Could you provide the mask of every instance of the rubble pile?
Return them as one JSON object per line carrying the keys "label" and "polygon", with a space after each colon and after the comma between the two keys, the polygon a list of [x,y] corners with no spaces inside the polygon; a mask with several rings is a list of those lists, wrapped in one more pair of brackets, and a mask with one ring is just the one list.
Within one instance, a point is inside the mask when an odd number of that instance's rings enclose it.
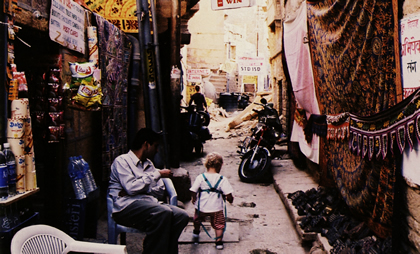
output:
{"label": "rubble pile", "polygon": [[366,223],[353,217],[344,201],[343,201],[339,192],[335,189],[329,188],[319,187],[304,191],[300,190],[289,194],[287,196],[291,201],[301,219],[299,225],[304,232],[316,232],[327,238],[330,245],[332,246],[331,253],[335,254],[346,253],[352,253],[356,254],[363,253],[392,253],[392,246],[391,237],[384,239],[378,237],[367,227]]}

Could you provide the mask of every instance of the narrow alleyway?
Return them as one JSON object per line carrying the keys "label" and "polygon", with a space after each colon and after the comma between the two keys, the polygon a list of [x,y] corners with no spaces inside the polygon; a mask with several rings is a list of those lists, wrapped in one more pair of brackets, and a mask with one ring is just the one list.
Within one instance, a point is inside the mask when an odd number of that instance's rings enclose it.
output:
{"label": "narrow alleyway", "polygon": [[[310,252],[311,244],[304,246],[301,241],[290,218],[288,213],[272,183],[248,184],[240,181],[237,172],[240,161],[237,146],[244,137],[246,130],[235,129],[225,133],[224,127],[229,119],[220,122],[212,121],[209,127],[214,138],[205,143],[203,156],[194,158],[188,161],[181,161],[181,167],[188,171],[192,183],[205,169],[203,163],[206,154],[215,151],[219,152],[224,157],[224,163],[221,174],[228,178],[235,191],[234,195],[235,199],[233,204],[227,204],[227,219],[228,223],[226,233],[229,237],[225,237],[227,241],[224,245],[224,250],[216,250],[213,242],[202,229],[200,236],[200,244],[194,244],[188,239],[192,233],[192,222],[186,228],[180,238],[179,254],[209,254],[213,253],[254,254],[305,254]],[[130,254],[141,254],[143,236],[138,234],[127,234],[127,249]],[[107,236],[106,221],[103,217],[98,224],[98,233],[102,238]],[[185,202],[185,208],[192,219],[194,212],[194,206],[189,202]],[[214,230],[210,230],[210,234],[214,234]]]}
{"label": "narrow alleyway", "polygon": [[[212,122],[210,128],[214,138],[204,144],[204,156],[193,161],[189,162],[183,162],[182,165],[189,173],[192,180],[198,175],[204,171],[203,161],[206,154],[215,151],[219,152],[224,158],[224,164],[222,168],[221,174],[227,177],[235,190],[234,195],[235,199],[233,205],[227,204],[227,213],[228,221],[237,224],[239,242],[225,242],[224,251],[215,250],[214,243],[201,243],[197,245],[189,243],[179,245],[180,253],[245,253],[276,253],[281,254],[285,253],[302,254],[309,252],[310,246],[305,249],[302,245],[294,226],[290,219],[287,211],[272,184],[249,184],[240,182],[237,171],[240,162],[240,158],[237,152],[237,146],[244,137],[243,131],[234,129],[228,132],[224,132],[225,121],[221,122]],[[195,209],[191,203],[186,203],[186,209],[192,217]],[[202,231],[200,237],[208,239],[208,236]]]}

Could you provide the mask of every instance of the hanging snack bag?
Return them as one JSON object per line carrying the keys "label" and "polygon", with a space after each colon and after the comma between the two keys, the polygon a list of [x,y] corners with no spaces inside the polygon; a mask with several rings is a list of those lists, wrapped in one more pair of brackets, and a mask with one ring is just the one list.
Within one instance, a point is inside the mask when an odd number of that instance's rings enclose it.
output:
{"label": "hanging snack bag", "polygon": [[98,73],[99,70],[95,68],[94,63],[69,63],[72,74],[72,82],[70,86],[70,89],[78,92],[71,98],[74,102],[87,108],[98,107],[101,103],[102,96],[102,92],[100,84],[100,76],[99,78],[93,73]]}

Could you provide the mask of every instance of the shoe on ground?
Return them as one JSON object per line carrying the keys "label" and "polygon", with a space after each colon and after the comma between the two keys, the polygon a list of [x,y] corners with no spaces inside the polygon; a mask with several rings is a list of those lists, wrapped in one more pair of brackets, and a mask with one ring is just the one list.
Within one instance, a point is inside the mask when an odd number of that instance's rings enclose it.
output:
{"label": "shoe on ground", "polygon": [[222,241],[218,241],[217,243],[216,241],[216,249],[221,250],[224,248],[223,242]]}
{"label": "shoe on ground", "polygon": [[193,240],[194,244],[198,244],[199,242],[199,232],[197,233],[193,232],[193,236],[192,234],[193,238]]}

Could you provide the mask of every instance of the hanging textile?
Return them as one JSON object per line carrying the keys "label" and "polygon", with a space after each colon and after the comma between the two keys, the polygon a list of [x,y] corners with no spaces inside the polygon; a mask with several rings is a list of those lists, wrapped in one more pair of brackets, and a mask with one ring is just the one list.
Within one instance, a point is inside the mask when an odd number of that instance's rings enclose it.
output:
{"label": "hanging textile", "polygon": [[327,140],[339,140],[343,141],[349,138],[349,128],[350,114],[347,112],[343,113],[334,115],[327,115],[326,117],[327,131]]}
{"label": "hanging textile", "polygon": [[102,108],[102,152],[103,180],[107,180],[112,162],[117,156],[128,151],[127,142],[127,97],[129,64],[132,44],[126,35],[119,29],[102,17],[95,14],[98,31],[98,40],[100,65],[102,80],[103,97]]}
{"label": "hanging textile", "polygon": [[417,145],[417,140],[420,140],[420,90],[417,90],[407,98],[393,107],[374,115],[362,117],[350,113],[350,131],[349,148],[353,153],[372,160],[373,157],[377,159],[385,158],[390,151],[391,155],[401,155],[407,146],[412,150],[415,145]]}
{"label": "hanging textile", "polygon": [[118,0],[109,0],[105,1],[101,0],[84,0],[87,7],[93,12],[103,17],[114,25],[121,30],[127,33],[138,33],[138,19],[136,15],[136,9],[137,9],[135,0],[126,0],[122,1]]}
{"label": "hanging textile", "polygon": [[[399,71],[398,44],[397,11],[392,8],[398,5],[396,0],[387,1],[325,0],[308,4],[308,28],[313,65],[315,89],[321,114],[331,115],[350,112],[363,116],[375,114],[395,105],[400,100],[402,92]],[[394,188],[396,168],[395,158],[389,156],[379,161],[366,159],[352,153],[349,148],[349,142],[339,142],[331,139],[322,141],[320,154],[320,167],[325,176],[333,178],[349,208],[356,214],[365,218],[370,228],[380,237],[385,237],[391,235],[391,220],[393,211]]]}
{"label": "hanging textile", "polygon": [[[319,110],[315,94],[313,82],[313,76],[308,42],[307,25],[307,14],[305,1],[302,1],[297,12],[297,16],[293,19],[288,20],[284,22],[284,50],[289,74],[293,90],[297,103],[297,107],[302,109],[305,113],[307,118],[309,118],[310,114],[319,114]],[[299,147],[302,153],[309,159],[315,163],[319,163],[319,136],[313,135],[307,138],[305,137],[304,126],[295,120],[292,127],[291,141],[299,143]]]}

